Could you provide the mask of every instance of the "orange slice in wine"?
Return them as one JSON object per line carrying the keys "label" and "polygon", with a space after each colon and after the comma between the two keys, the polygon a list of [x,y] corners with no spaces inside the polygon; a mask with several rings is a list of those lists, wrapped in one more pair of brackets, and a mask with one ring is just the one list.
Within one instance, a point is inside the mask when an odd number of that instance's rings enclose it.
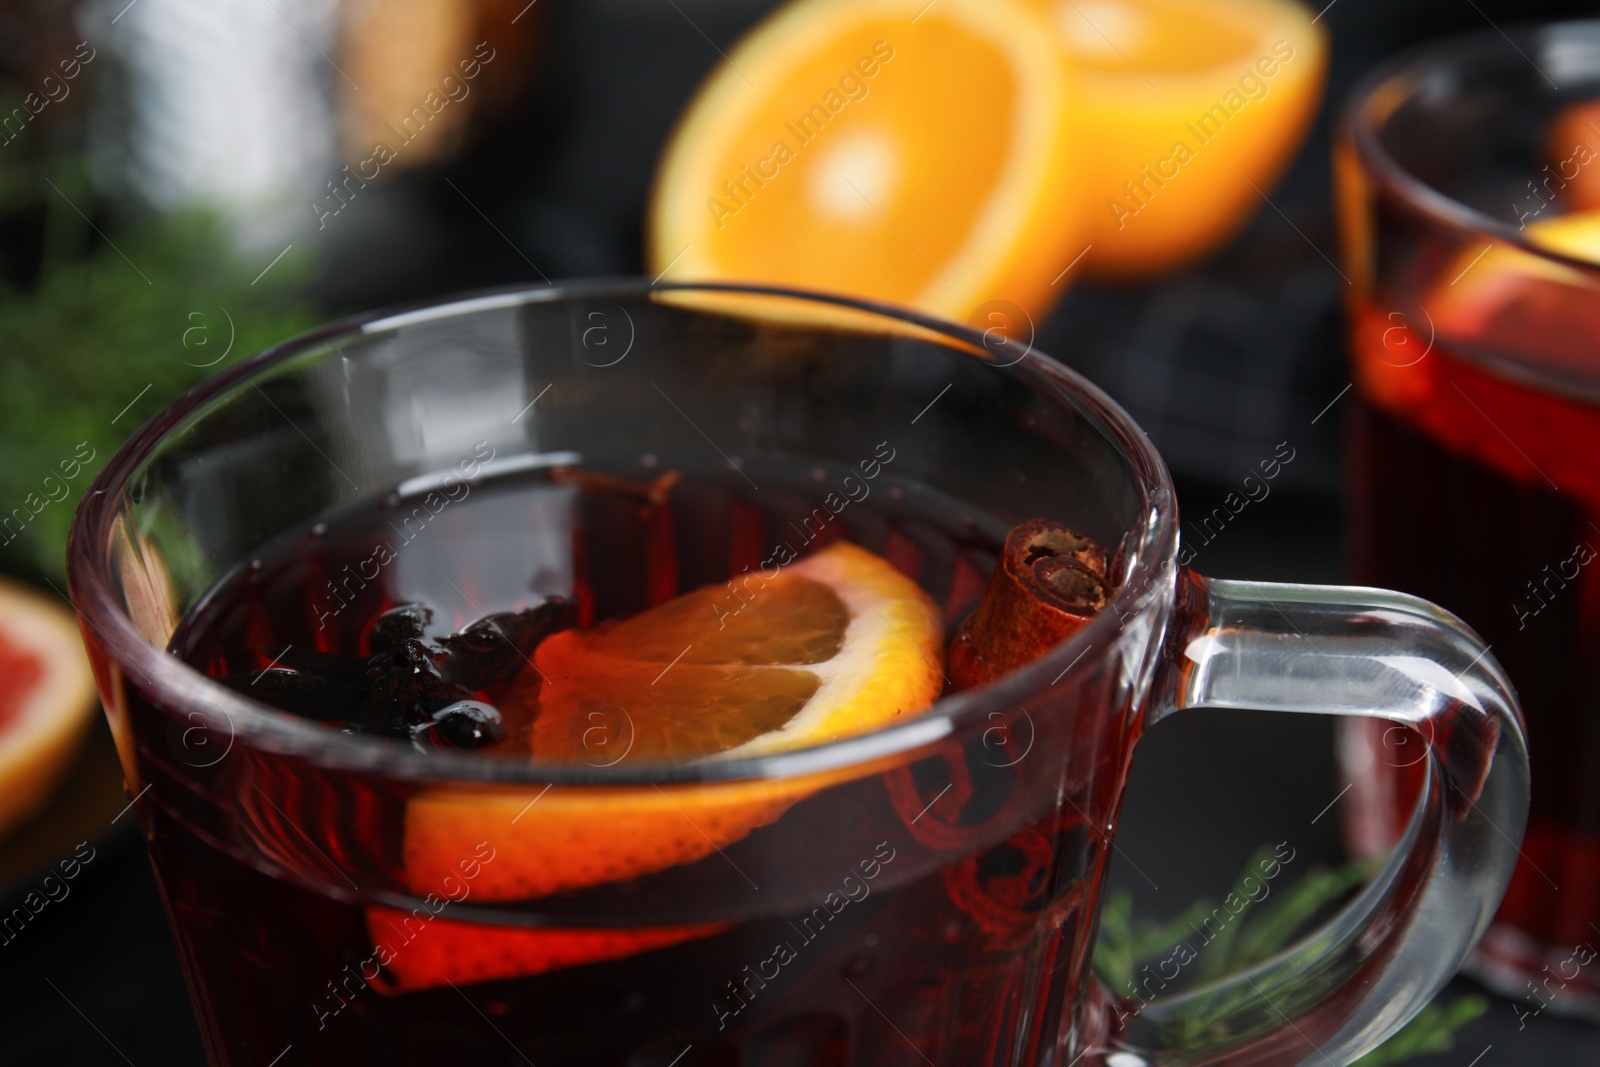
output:
{"label": "orange slice in wine", "polygon": [[[606,786],[606,769],[626,762],[711,761],[812,747],[880,728],[928,708],[943,687],[942,621],[930,597],[881,557],[842,541],[789,566],[688,593],[629,619],[588,632],[569,631],[544,640],[516,689],[538,705],[532,742],[536,758],[594,767],[594,786],[434,791],[411,798],[403,848],[407,880],[415,894],[477,902],[523,900],[633,878],[700,860],[774,821],[809,794],[864,770],[860,767],[774,781],[748,780],[655,786]],[[531,930],[435,923],[429,948],[390,969],[403,989],[524,974],[645,951],[714,932],[716,926],[674,926],[627,931]],[[368,914],[376,943],[380,915]]]}
{"label": "orange slice in wine", "polygon": [[623,958],[721,932],[725,924],[699,924],[637,929],[542,929],[479,924],[431,916],[426,908],[411,912],[375,906],[367,910],[368,932],[374,946],[373,961],[382,965],[384,977],[375,987],[386,994],[541,974],[569,967]]}
{"label": "orange slice in wine", "polygon": [[[569,631],[543,641],[519,685],[539,701],[533,744],[536,757],[592,766],[600,784],[606,768],[627,761],[723,759],[811,747],[879,728],[928,707],[942,688],[942,627],[936,607],[924,592],[880,557],[843,541],[776,572],[691,592],[615,625],[587,633]],[[773,820],[818,783],[749,781],[672,787],[557,786],[544,790],[440,791],[412,799],[407,813],[405,867],[414,890],[431,891],[485,840],[497,853],[474,882],[473,895],[488,900],[526,899],[633,877],[698,860]]]}
{"label": "orange slice in wine", "polygon": [[630,758],[650,760],[754,755],[825,743],[868,730],[925,707],[942,685],[939,614],[927,596],[880,557],[849,543],[839,543],[766,579],[757,573],[725,586],[706,586],[613,626],[588,633],[567,630],[541,644],[533,661],[541,677],[533,751],[546,758],[604,759],[587,750],[597,715],[632,717]]}

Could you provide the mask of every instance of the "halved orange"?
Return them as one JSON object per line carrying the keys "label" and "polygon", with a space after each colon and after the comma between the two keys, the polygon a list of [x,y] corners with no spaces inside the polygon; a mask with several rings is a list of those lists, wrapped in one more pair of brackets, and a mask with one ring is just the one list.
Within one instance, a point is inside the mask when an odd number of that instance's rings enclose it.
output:
{"label": "halved orange", "polygon": [[1304,137],[1320,98],[1326,63],[1326,42],[1306,6],[1285,0],[1025,0],[1051,27],[1052,36],[1081,91],[1074,138],[1087,170],[1079,196],[1089,215],[1087,270],[1101,277],[1134,278],[1171,270],[1217,249],[1255,212]]}
{"label": "halved orange", "polygon": [[1075,99],[1041,20],[1017,0],[798,0],[781,8],[732,49],[684,114],[659,165],[649,211],[646,257],[650,272],[675,279],[736,279],[838,291],[904,304],[962,320],[988,299],[1003,299],[1042,314],[1058,291],[1050,284],[1082,246],[1078,173],[1083,154],[1068,118]]}
{"label": "halved orange", "polygon": [[93,680],[73,613],[59,603],[9,583],[0,583],[0,838],[39,811],[67,771],[91,723],[95,706]]}
{"label": "halved orange", "polygon": [[[603,782],[606,768],[626,761],[713,760],[803,748],[870,731],[928,707],[943,688],[942,623],[936,606],[920,588],[877,555],[840,541],[782,569],[696,590],[617,624],[546,638],[515,688],[538,705],[531,745],[537,758],[589,764]],[[875,768],[856,767],[798,778],[660,786],[552,786],[539,789],[440,790],[415,797],[408,804],[404,843],[406,878],[416,895],[460,893],[463,865],[487,842],[494,859],[475,864],[469,892],[474,902],[521,900],[622,880],[697,861],[774,821],[812,792]],[[396,990],[532,973],[644,951],[715,932],[719,926],[675,926],[633,931],[523,930],[434,922],[428,944],[395,970]],[[385,915],[368,913],[375,940]]]}

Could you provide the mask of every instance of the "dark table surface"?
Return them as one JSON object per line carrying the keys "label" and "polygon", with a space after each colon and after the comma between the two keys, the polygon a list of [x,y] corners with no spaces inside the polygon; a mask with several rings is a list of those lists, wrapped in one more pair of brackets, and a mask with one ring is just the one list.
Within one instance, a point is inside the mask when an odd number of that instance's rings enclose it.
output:
{"label": "dark table surface", "polygon": [[[1039,331],[1038,345],[1103,383],[1147,428],[1175,469],[1184,510],[1209,512],[1253,462],[1287,439],[1298,453],[1272,496],[1248,509],[1200,553],[1195,566],[1211,575],[1329,583],[1342,578],[1339,488],[1340,396],[1349,379],[1340,351],[1340,280],[1323,255],[1337,255],[1328,214],[1327,107],[1300,160],[1243,237],[1214,260],[1157,285],[1119,290],[1078,286]],[[410,173],[367,193],[318,250],[324,269],[314,291],[330,308],[349,309],[536,277],[529,264],[551,277],[637,273],[644,190],[673,117],[717,57],[706,38],[724,47],[771,5],[765,0],[597,0],[551,3],[545,24],[544,74],[525,116],[446,166]],[[1313,863],[1342,861],[1335,817],[1319,817],[1344,786],[1333,763],[1331,721],[1307,716],[1207,712],[1174,716],[1148,733],[1136,759],[1110,880],[1132,892],[1140,914],[1168,918],[1202,895],[1220,896],[1257,846],[1286,840]],[[203,1056],[153,878],[130,817],[95,838],[96,855],[70,889],[0,951],[0,1064],[199,1065]],[[1337,101],[1372,62],[1404,45],[1461,29],[1580,12],[1585,5],[1449,0],[1398,3],[1340,0],[1325,13],[1335,43],[1329,98]],[[1508,1001],[1496,1000],[1447,1053],[1413,1061],[1455,1067],[1600,1064],[1600,1030],[1546,1014],[1521,1026]],[[26,879],[0,891],[16,898],[31,886]]]}

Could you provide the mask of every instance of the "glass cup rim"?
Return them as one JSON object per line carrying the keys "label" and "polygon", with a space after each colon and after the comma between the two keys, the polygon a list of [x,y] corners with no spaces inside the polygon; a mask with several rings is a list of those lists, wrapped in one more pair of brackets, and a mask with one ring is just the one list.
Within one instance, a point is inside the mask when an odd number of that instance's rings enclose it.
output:
{"label": "glass cup rim", "polygon": [[1392,114],[1399,101],[1414,96],[1415,89],[1407,89],[1380,118],[1374,114],[1381,94],[1430,69],[1458,68],[1490,58],[1501,59],[1508,40],[1520,52],[1524,43],[1561,32],[1582,29],[1593,35],[1600,49],[1600,17],[1545,22],[1512,26],[1505,34],[1497,30],[1474,30],[1412,47],[1378,65],[1355,84],[1342,110],[1341,124],[1365,171],[1378,186],[1449,228],[1477,232],[1539,258],[1591,276],[1600,274],[1594,262],[1560,252],[1530,240],[1524,231],[1448,195],[1419,178],[1385,150],[1378,137],[1378,127]]}
{"label": "glass cup rim", "polygon": [[287,339],[199,383],[146,421],[119,447],[88,488],[72,523],[67,558],[73,607],[116,665],[124,685],[144,686],[158,705],[182,707],[212,724],[223,718],[230,738],[331,769],[362,771],[414,782],[460,781],[497,785],[633,785],[793,778],[885,759],[930,745],[995,712],[1013,710],[1044,682],[1050,684],[1095,649],[1112,650],[1119,620],[1142,616],[1162,594],[1177,558],[1177,515],[1170,473],[1148,437],[1119,405],[1088,379],[1031,346],[1012,371],[1036,376],[1105,435],[1122,454],[1143,495],[1143,517],[1135,557],[1127,579],[1089,625],[1038,660],[986,685],[945,696],[911,720],[854,737],[774,754],[734,759],[644,763],[606,768],[448,753],[421,753],[374,738],[349,736],[239,694],[150,642],[140,633],[116,596],[109,547],[110,526],[127,483],[161,441],[231,389],[338,337],[534,303],[610,297],[647,297],[654,292],[724,293],[779,297],[849,309],[937,335],[986,353],[984,332],[890,303],[784,287],[727,282],[652,282],[639,278],[601,278],[496,287],[424,299],[348,316]]}

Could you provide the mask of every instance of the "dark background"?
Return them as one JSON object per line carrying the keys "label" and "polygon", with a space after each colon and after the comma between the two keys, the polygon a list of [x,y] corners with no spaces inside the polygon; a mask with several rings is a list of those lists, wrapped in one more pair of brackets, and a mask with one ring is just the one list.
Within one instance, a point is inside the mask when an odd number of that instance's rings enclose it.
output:
{"label": "dark background", "polygon": [[[1194,562],[1211,576],[1316,582],[1341,581],[1340,393],[1350,381],[1341,350],[1341,278],[1324,257],[1339,258],[1330,217],[1329,137],[1333,107],[1371,66],[1401,47],[1455,32],[1587,12],[1589,5],[1487,0],[1337,0],[1322,17],[1334,40],[1329,90],[1318,124],[1272,202],[1219,256],[1158,284],[1120,289],[1079,284],[1040,328],[1036,347],[1084,371],[1130,409],[1169,459],[1186,512],[1206,513],[1282,440],[1297,450],[1270,497],[1247,508]],[[410,172],[363,193],[323,244],[309,294],[331,313],[508,282],[640,272],[641,214],[656,157],[676,115],[724,50],[772,5],[758,0],[539,0],[539,72],[516,114],[448,163]],[[1127,803],[1111,881],[1132,891],[1141,915],[1171,917],[1199,895],[1222,896],[1249,855],[1261,844],[1288,840],[1309,862],[1340,863],[1336,813],[1323,810],[1341,791],[1328,719],[1198,711],[1162,723],[1142,743]],[[202,1064],[199,1041],[151,874],[130,818],[103,839],[70,898],[46,909],[0,957],[0,1064]],[[1509,1002],[1495,1001],[1447,1053],[1414,1061],[1432,1065],[1575,1065],[1600,1063],[1600,1031],[1543,1014],[1521,1031]],[[20,62],[45,4],[0,7],[0,63]]]}

